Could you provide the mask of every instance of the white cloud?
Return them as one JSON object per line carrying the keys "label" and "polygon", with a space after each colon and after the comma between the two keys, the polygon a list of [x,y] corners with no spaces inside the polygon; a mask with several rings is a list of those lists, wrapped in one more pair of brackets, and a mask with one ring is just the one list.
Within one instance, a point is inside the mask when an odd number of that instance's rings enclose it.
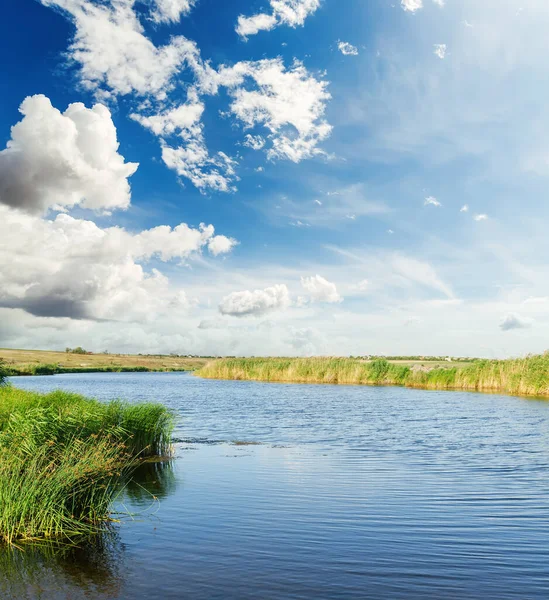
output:
{"label": "white cloud", "polygon": [[440,202],[434,197],[432,196],[428,196],[430,197],[425,198],[424,205],[427,206],[431,206],[440,207],[442,206]]}
{"label": "white cloud", "polygon": [[118,153],[117,133],[109,111],[105,106],[98,104],[89,109],[80,103],[71,104],[63,114],[53,107],[49,99],[42,95],[25,98],[20,108],[24,118],[11,129],[11,138],[5,150],[0,152],[0,202],[31,212],[43,212],[50,208],[62,209],[77,206],[89,209],[105,211],[128,208],[130,201],[130,187],[127,179],[138,169],[137,163],[126,163],[123,156]]}
{"label": "white cloud", "polygon": [[[404,10],[408,11],[413,13],[423,8],[423,0],[401,0],[401,5]],[[445,0],[433,0],[434,3],[440,7],[445,7]]]}
{"label": "white cloud", "polygon": [[445,59],[447,51],[447,45],[445,44],[434,44],[434,54],[441,59]]}
{"label": "white cloud", "polygon": [[[327,82],[318,80],[309,74],[301,62],[296,61],[291,69],[286,69],[281,59],[267,59],[255,62],[241,62],[232,67],[222,67],[219,71],[219,83],[229,88],[229,93],[233,99],[229,110],[248,129],[262,125],[268,130],[271,146],[266,153],[270,159],[286,159],[296,162],[324,153],[317,145],[329,137],[332,128],[324,118],[326,103],[331,97],[327,89]],[[245,87],[245,83],[256,83],[256,88]]]}
{"label": "white cloud", "polygon": [[500,325],[500,329],[503,331],[508,331],[520,329],[526,329],[532,326],[532,319],[526,319],[514,313],[511,313],[502,318]]}
{"label": "white cloud", "polygon": [[266,141],[263,137],[258,135],[256,136],[249,134],[247,134],[244,143],[243,141],[244,146],[245,146],[257,151],[262,149],[266,145]]}
{"label": "white cloud", "polygon": [[[71,16],[76,28],[75,36],[68,55],[81,66],[80,75],[82,84],[88,89],[102,91],[104,96],[135,94],[146,96],[150,95],[162,100],[173,87],[173,79],[186,64],[192,68],[198,68],[198,50],[195,43],[182,36],[173,37],[168,44],[157,48],[145,35],[143,28],[133,8],[134,0],[120,0],[111,4],[96,4],[88,0],[41,0],[42,4],[63,10]],[[165,0],[157,4],[157,14],[163,19],[173,16],[173,8],[185,4],[174,0]]]}
{"label": "white cloud", "polygon": [[176,23],[180,20],[181,16],[187,15],[191,10],[196,2],[196,0],[154,0],[155,6],[151,14],[153,20],[158,23]]}
{"label": "white cloud", "polygon": [[301,286],[309,293],[312,302],[333,303],[339,303],[343,301],[343,299],[339,294],[335,285],[319,275],[311,277],[301,277]]}
{"label": "white cloud", "polygon": [[359,54],[358,49],[358,48],[347,42],[339,41],[338,42],[338,48],[340,52],[344,55],[350,55],[355,56]]}
{"label": "white cloud", "polygon": [[236,29],[237,34],[245,39],[250,36],[255,35],[261,31],[269,31],[276,27],[278,23],[278,19],[273,15],[261,13],[250,17],[239,16]]}
{"label": "white cloud", "polygon": [[101,228],[92,221],[73,218],[66,214],[59,214],[51,221],[4,206],[0,206],[0,306],[22,309],[32,314],[45,317],[66,317],[77,319],[147,320],[164,313],[177,314],[188,307],[188,301],[183,289],[172,286],[169,280],[155,268],[147,270],[142,265],[152,260],[169,261],[175,260],[184,261],[208,248],[211,254],[217,255],[231,250],[235,242],[228,243],[226,236],[216,236],[213,226],[201,225],[197,230],[183,223],[174,228],[162,226],[132,234],[121,227]]}
{"label": "white cloud", "polygon": [[[237,179],[234,159],[224,152],[210,153],[206,145],[202,120],[204,109],[203,95],[217,95],[221,87],[227,87],[232,101],[229,112],[241,122],[246,130],[261,126],[266,128],[269,140],[268,157],[272,159],[286,159],[296,162],[325,153],[317,146],[330,136],[332,128],[324,119],[325,105],[331,97],[327,90],[328,82],[316,80],[298,61],[287,70],[281,59],[241,62],[231,67],[224,66],[217,72],[201,56],[197,45],[183,36],[172,37],[168,44],[157,48],[146,36],[134,8],[135,0],[118,0],[114,2],[97,4],[89,0],[39,0],[45,5],[62,10],[71,17],[76,27],[76,33],[69,51],[70,58],[80,65],[80,79],[84,86],[106,100],[122,95],[140,96],[144,98],[138,113],[131,116],[159,137],[165,164],[179,175],[188,179],[202,192],[210,191],[231,192]],[[299,25],[311,11],[318,8],[319,0],[272,0],[271,5],[278,22]],[[156,19],[171,21],[194,5],[192,1],[178,0],[157,0],[152,9]],[[188,70],[193,81],[188,91],[187,103],[170,108],[168,100],[184,68]],[[259,150],[264,137],[248,133],[244,143]],[[179,138],[176,143],[166,138],[171,136]]]}
{"label": "white cloud", "polygon": [[208,249],[211,254],[215,256],[222,254],[226,254],[232,251],[232,250],[238,243],[235,239],[227,237],[222,235],[218,235],[209,239],[208,245]]}
{"label": "white cloud", "polygon": [[289,291],[286,285],[282,284],[266,288],[262,290],[235,292],[225,297],[219,305],[219,311],[224,315],[228,315],[238,317],[247,317],[249,316],[258,317],[274,311],[283,310],[289,307],[291,302]]}
{"label": "white cloud", "polygon": [[223,152],[218,152],[214,157],[210,157],[206,145],[195,140],[186,145],[174,148],[166,144],[162,146],[162,159],[168,167],[176,171],[178,175],[187,178],[202,192],[213,190],[223,192],[233,192],[236,188],[230,184],[237,179],[235,169],[236,162]]}
{"label": "white cloud", "polygon": [[[132,113],[131,118],[150,130],[159,137],[162,149],[162,158],[165,164],[180,176],[188,179],[202,192],[213,191],[228,192],[235,190],[233,183],[237,178],[235,170],[236,162],[224,153],[220,152],[211,157],[204,138],[204,127],[201,119],[204,111],[204,103],[200,99],[196,88],[192,87],[188,92],[187,102],[175,108],[167,110],[161,113],[147,116]],[[172,137],[176,140],[172,143],[167,140]]]}
{"label": "white cloud", "polygon": [[466,204],[461,207],[460,212],[469,212],[469,205]]}
{"label": "white cloud", "polygon": [[401,0],[401,4],[404,10],[407,11],[411,12],[415,12],[418,10],[423,8],[423,4],[422,0]]}
{"label": "white cloud", "polygon": [[292,27],[303,26],[307,17],[315,12],[320,6],[320,0],[270,0],[270,5],[272,10],[272,14],[261,13],[248,17],[240,15],[237,22],[236,31],[243,39],[256,34],[260,31],[269,31],[281,25],[287,25]]}
{"label": "white cloud", "polygon": [[484,214],[478,214],[474,215],[473,219],[478,222],[487,220],[488,219],[488,215]]}

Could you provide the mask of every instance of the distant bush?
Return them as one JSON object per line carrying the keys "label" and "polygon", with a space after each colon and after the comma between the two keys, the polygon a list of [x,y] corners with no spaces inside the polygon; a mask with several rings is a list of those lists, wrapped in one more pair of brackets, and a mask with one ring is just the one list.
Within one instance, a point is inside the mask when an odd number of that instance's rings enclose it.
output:
{"label": "distant bush", "polygon": [[86,354],[92,354],[79,346],[80,347],[72,348],[67,347],[65,350],[66,353],[77,354],[85,355]]}

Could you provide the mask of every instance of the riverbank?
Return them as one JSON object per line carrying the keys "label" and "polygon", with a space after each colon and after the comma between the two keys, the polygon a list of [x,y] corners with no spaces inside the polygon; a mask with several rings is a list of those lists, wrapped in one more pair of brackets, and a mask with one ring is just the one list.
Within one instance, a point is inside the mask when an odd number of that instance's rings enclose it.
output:
{"label": "riverbank", "polygon": [[30,350],[6,349],[0,349],[0,367],[10,376],[50,375],[68,373],[119,372],[138,372],[193,371],[201,368],[207,364],[208,359],[199,357],[152,355],[131,355],[103,353],[99,354],[80,354],[65,352]]}
{"label": "riverbank", "polygon": [[25,391],[6,385],[0,385],[0,543],[15,545],[23,542],[53,540],[73,544],[84,537],[101,532],[111,520],[110,510],[122,483],[144,459],[170,455],[173,424],[172,413],[163,406],[154,404],[129,404],[117,401],[104,403],[62,391],[42,394]]}
{"label": "riverbank", "polygon": [[549,396],[549,353],[517,359],[501,360],[478,360],[462,366],[435,367],[419,362],[410,366],[381,359],[369,361],[347,358],[310,358],[300,359],[262,358],[222,359],[212,361],[196,373],[201,377],[213,379],[242,380],[295,383],[380,385],[391,385],[440,390],[456,390],[494,392],[530,396]]}

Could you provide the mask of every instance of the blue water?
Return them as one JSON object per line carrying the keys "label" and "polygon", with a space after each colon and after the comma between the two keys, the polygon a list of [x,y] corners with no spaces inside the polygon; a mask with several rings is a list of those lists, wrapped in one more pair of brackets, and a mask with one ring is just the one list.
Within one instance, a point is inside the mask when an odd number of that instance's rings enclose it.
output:
{"label": "blue water", "polygon": [[15,379],[16,386],[42,391],[61,388],[104,399],[159,400],[174,409],[180,417],[176,435],[177,459],[171,465],[142,475],[141,486],[127,492],[123,508],[138,513],[133,519],[124,518],[113,537],[96,549],[53,558],[36,554],[0,563],[9,565],[0,588],[0,598],[58,598],[274,600],[289,599],[549,599],[549,402],[503,396],[372,387],[288,385],[203,380],[184,373],[162,374],[93,374]]}

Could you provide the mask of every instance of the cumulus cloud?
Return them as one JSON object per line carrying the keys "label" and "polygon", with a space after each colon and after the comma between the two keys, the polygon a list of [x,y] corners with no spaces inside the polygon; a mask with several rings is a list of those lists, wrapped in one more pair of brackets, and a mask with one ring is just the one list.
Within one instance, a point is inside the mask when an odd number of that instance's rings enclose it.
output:
{"label": "cumulus cloud", "polygon": [[434,197],[432,196],[428,196],[430,197],[425,198],[424,205],[426,206],[430,206],[441,207],[441,203]]}
{"label": "cumulus cloud", "polygon": [[287,25],[292,27],[303,26],[306,18],[315,12],[320,6],[320,0],[270,0],[271,13],[261,13],[248,17],[240,15],[237,22],[236,31],[243,39],[256,34],[260,31],[269,31],[281,25]]}
{"label": "cumulus cloud", "polygon": [[316,276],[310,277],[301,277],[301,285],[308,293],[312,302],[331,303],[339,303],[343,301],[343,298],[338,293],[336,285],[317,274]]}
{"label": "cumulus cloud", "polygon": [[[165,164],[180,176],[188,179],[202,192],[213,190],[223,192],[235,191],[233,182],[237,179],[235,169],[236,162],[223,152],[219,152],[212,156],[209,152],[205,141],[202,117],[204,110],[204,103],[200,98],[196,88],[192,87],[188,91],[187,103],[157,114],[146,116],[138,114],[131,114],[132,118],[160,138],[162,153],[162,158]],[[174,138],[172,143],[169,138]]]}
{"label": "cumulus cloud", "polygon": [[469,205],[466,204],[461,207],[460,212],[469,212]]}
{"label": "cumulus cloud", "polygon": [[208,242],[208,249],[211,254],[215,256],[222,254],[226,254],[232,251],[233,248],[238,244],[237,240],[228,237],[223,235],[218,235],[210,238]]}
{"label": "cumulus cloud", "polygon": [[105,106],[98,104],[89,109],[80,103],[71,104],[63,114],[53,107],[49,99],[41,94],[25,99],[20,108],[23,119],[13,127],[6,149],[0,152],[0,202],[30,212],[43,212],[50,208],[64,209],[76,206],[101,211],[127,208],[130,203],[130,187],[127,179],[139,168],[137,163],[126,163],[124,157],[118,153],[117,133],[109,111]]}
{"label": "cumulus cloud", "polygon": [[520,329],[526,329],[532,327],[532,322],[530,319],[526,319],[514,313],[510,313],[502,318],[499,326],[502,331],[508,331]]}
{"label": "cumulus cloud", "polygon": [[447,52],[447,45],[445,44],[434,44],[434,54],[441,59],[445,59]]}
{"label": "cumulus cloud", "polygon": [[488,219],[488,215],[486,214],[477,214],[473,216],[473,219],[478,222],[484,221]]}
{"label": "cumulus cloud", "polygon": [[258,135],[254,136],[250,134],[247,134],[244,142],[243,143],[245,146],[257,151],[262,149],[266,145],[266,141],[263,137]]}
{"label": "cumulus cloud", "polygon": [[154,0],[154,7],[151,13],[151,16],[154,21],[158,23],[176,23],[180,20],[181,16],[188,15],[195,4],[197,0]]}
{"label": "cumulus cloud", "polygon": [[[69,55],[80,67],[81,83],[88,89],[102,92],[102,96],[135,94],[154,97],[162,100],[173,87],[173,78],[186,65],[192,68],[198,68],[198,50],[195,43],[182,36],[173,37],[168,44],[157,48],[145,35],[143,28],[133,8],[134,0],[122,0],[106,4],[97,4],[87,0],[41,0],[42,4],[61,10],[70,16],[76,28],[75,37],[69,49]],[[159,0],[156,4],[155,19],[171,21],[178,10],[189,4],[180,0]]]}
{"label": "cumulus cloud", "polygon": [[324,152],[317,145],[329,137],[332,128],[324,118],[326,103],[331,97],[327,89],[327,82],[318,80],[310,75],[302,63],[297,60],[290,69],[286,69],[281,59],[267,59],[255,62],[241,62],[231,67],[222,67],[219,71],[218,83],[227,87],[233,99],[229,110],[248,130],[261,125],[268,130],[271,144],[267,152],[268,159],[288,159],[296,163]]}
{"label": "cumulus cloud", "polygon": [[257,151],[269,144],[266,155],[271,159],[285,159],[297,162],[325,153],[317,146],[331,135],[332,128],[324,118],[326,103],[331,97],[327,89],[328,83],[314,78],[301,63],[296,62],[287,70],[280,58],[253,62],[240,62],[232,66],[223,66],[216,72],[208,65],[201,71],[202,75],[196,85],[189,87],[186,104],[154,114],[132,114],[132,118],[160,137],[163,160],[167,166],[192,182],[201,191],[213,190],[223,192],[235,191],[234,182],[238,180],[235,160],[223,152],[210,155],[205,141],[202,119],[204,109],[203,94],[217,95],[222,87],[227,88],[232,101],[228,112],[238,119],[246,130],[262,126],[268,131],[267,138],[258,134],[247,133],[242,144]]}
{"label": "cumulus cloud", "polygon": [[347,42],[339,41],[338,44],[338,48],[340,52],[344,55],[348,56],[349,55],[355,56],[359,54],[358,49],[358,48]]}
{"label": "cumulus cloud", "polygon": [[[131,116],[159,137],[164,163],[182,177],[188,179],[201,191],[233,192],[237,181],[235,160],[225,152],[210,153],[206,144],[202,120],[205,95],[217,95],[222,87],[226,87],[232,100],[228,114],[235,116],[247,130],[260,126],[267,129],[269,142],[268,157],[298,161],[324,153],[317,146],[331,134],[331,127],[324,118],[325,106],[330,97],[326,82],[317,80],[299,62],[286,69],[281,59],[237,63],[231,67],[223,66],[217,72],[208,62],[202,59],[197,45],[183,36],[176,36],[163,46],[157,46],[146,36],[138,15],[134,9],[135,0],[121,0],[98,3],[91,0],[40,0],[44,5],[59,9],[69,16],[75,24],[76,32],[68,54],[79,66],[82,85],[104,100],[132,94],[143,98],[139,112]],[[320,0],[270,0],[276,22],[295,26],[303,22],[306,16],[318,7]],[[152,18],[159,22],[173,22],[193,7],[193,0],[152,0]],[[183,71],[187,71],[192,81],[186,102],[179,106],[170,105],[170,96]],[[248,133],[244,142],[255,150],[262,149],[264,137]]]}
{"label": "cumulus cloud", "polygon": [[3,242],[0,248],[0,306],[21,309],[38,316],[84,319],[146,320],[164,312],[176,313],[187,308],[189,303],[183,290],[173,287],[167,277],[155,268],[148,270],[143,266],[151,260],[169,261],[174,260],[184,261],[208,248],[211,254],[218,255],[231,250],[235,240],[228,244],[226,236],[216,236],[213,226],[202,225],[196,229],[184,224],[174,227],[162,226],[132,234],[121,227],[101,228],[92,221],[73,218],[66,214],[59,214],[51,221],[0,205],[0,238]]}
{"label": "cumulus cloud", "polygon": [[261,13],[250,17],[239,16],[237,24],[236,31],[242,38],[246,39],[250,36],[255,35],[261,31],[269,31],[276,27],[278,23],[278,19],[272,14]]}
{"label": "cumulus cloud", "polygon": [[411,12],[415,12],[418,10],[423,8],[423,1],[421,0],[401,0],[401,4],[404,10],[407,11]]}
{"label": "cumulus cloud", "polygon": [[260,290],[235,292],[225,297],[219,305],[219,311],[224,315],[239,317],[259,317],[272,312],[286,309],[291,305],[291,301],[289,291],[286,285],[280,284]]}

